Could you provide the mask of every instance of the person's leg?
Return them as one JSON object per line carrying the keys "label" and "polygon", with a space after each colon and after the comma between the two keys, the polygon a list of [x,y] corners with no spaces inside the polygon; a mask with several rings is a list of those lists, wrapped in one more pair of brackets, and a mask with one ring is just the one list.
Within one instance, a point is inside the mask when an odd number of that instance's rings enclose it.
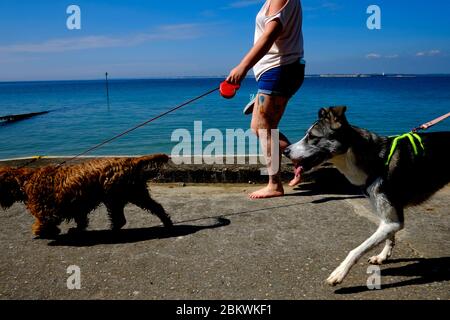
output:
{"label": "person's leg", "polygon": [[300,170],[295,170],[294,174],[294,178],[289,182],[289,185],[290,187],[294,187],[301,183],[302,179],[302,173],[303,169],[301,168],[298,169]]}
{"label": "person's leg", "polygon": [[[294,170],[294,178],[289,182],[289,186],[293,187],[301,183],[302,175],[301,177],[302,171],[303,171],[301,167],[299,170]],[[291,144],[287,137],[283,134],[284,133],[279,132],[280,146],[281,153]]]}
{"label": "person's leg", "polygon": [[[281,156],[281,152],[289,145],[289,142],[285,136],[281,134],[279,141],[273,141],[271,130],[278,128],[278,125],[284,112],[289,99],[287,97],[277,96],[272,96],[265,94],[259,93],[255,102],[251,124],[251,128],[260,139],[266,161],[269,174],[269,182],[267,186],[249,195],[250,198],[255,199],[283,196],[284,192],[280,177],[279,170]],[[278,167],[273,170],[273,156],[276,151],[279,160]],[[277,150],[272,150],[272,146],[278,146]]]}
{"label": "person's leg", "polygon": [[[305,65],[300,63],[296,65],[295,66],[295,67],[292,72],[294,72],[287,78],[292,79],[296,79],[296,82],[294,86],[295,90],[292,91],[292,94],[295,94],[302,86],[304,81],[305,71]],[[294,171],[294,178],[290,181],[289,186],[293,187],[301,183],[302,176],[301,175],[304,169],[300,168],[296,168]]]}

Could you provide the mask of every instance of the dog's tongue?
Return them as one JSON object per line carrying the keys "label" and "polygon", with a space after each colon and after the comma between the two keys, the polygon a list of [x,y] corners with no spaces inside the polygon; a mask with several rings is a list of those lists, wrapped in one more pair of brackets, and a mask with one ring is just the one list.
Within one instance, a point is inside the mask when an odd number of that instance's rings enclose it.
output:
{"label": "dog's tongue", "polygon": [[300,177],[303,170],[303,167],[296,165],[294,171],[296,177]]}

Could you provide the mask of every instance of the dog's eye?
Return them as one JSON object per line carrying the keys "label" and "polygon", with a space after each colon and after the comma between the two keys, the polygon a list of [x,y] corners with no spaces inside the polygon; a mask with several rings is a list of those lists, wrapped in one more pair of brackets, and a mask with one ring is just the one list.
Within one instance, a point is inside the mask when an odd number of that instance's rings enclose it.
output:
{"label": "dog's eye", "polygon": [[323,133],[321,129],[315,126],[310,129],[308,133],[308,138],[311,139],[317,139],[323,137]]}

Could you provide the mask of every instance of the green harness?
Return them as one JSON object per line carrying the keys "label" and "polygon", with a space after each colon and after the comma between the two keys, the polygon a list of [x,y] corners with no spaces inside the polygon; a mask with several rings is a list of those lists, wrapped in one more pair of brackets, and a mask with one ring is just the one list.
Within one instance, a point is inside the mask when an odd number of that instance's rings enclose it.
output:
{"label": "green harness", "polygon": [[405,134],[397,136],[393,136],[395,137],[392,143],[389,155],[387,160],[385,164],[387,166],[389,165],[393,155],[397,148],[398,142],[401,140],[408,138],[413,148],[414,153],[415,157],[419,155],[419,152],[418,147],[416,143],[416,139],[419,143],[420,147],[423,152],[423,154],[425,153],[425,149],[421,138],[417,133],[413,132],[410,132]]}

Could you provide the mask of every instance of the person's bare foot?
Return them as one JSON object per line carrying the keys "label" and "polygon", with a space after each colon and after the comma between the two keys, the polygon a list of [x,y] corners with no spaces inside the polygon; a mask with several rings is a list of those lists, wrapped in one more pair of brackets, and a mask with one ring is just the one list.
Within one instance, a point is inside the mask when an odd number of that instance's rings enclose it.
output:
{"label": "person's bare foot", "polygon": [[291,187],[294,187],[301,183],[301,176],[296,176],[289,182],[289,186]]}
{"label": "person's bare foot", "polygon": [[290,181],[289,186],[292,187],[293,187],[301,183],[302,178],[301,174],[302,175],[303,168],[299,166],[294,169],[294,171],[295,177]]}
{"label": "person's bare foot", "polygon": [[267,198],[280,197],[284,195],[284,190],[282,184],[270,184],[266,187],[249,194],[249,198],[252,199],[263,199]]}

